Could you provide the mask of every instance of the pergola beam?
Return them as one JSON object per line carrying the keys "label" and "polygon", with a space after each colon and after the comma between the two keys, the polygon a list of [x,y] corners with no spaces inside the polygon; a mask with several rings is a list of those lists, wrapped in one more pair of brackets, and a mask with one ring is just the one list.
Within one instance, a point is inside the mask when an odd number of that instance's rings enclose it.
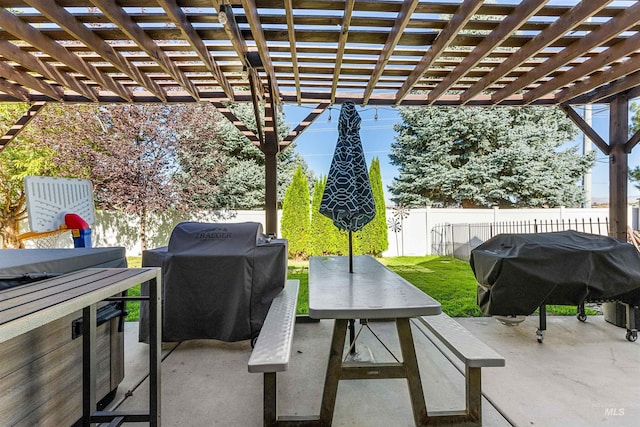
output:
{"label": "pergola beam", "polygon": [[36,57],[24,51],[17,46],[5,40],[0,40],[0,55],[14,62],[18,63],[25,68],[37,73],[48,79],[55,81],[80,94],[94,101],[98,99],[95,92],[85,84],[79,81],[74,77],[61,71]]}
{"label": "pergola beam", "polygon": [[610,155],[611,148],[597,132],[569,105],[565,104],[560,104],[559,106],[567,115],[580,129],[600,150],[600,151],[606,155]]}
{"label": "pergola beam", "polygon": [[366,105],[370,97],[385,69],[393,52],[410,20],[413,13],[418,4],[418,0],[405,0],[385,43],[385,44],[375,66],[363,95],[364,103]]}
{"label": "pergola beam", "polygon": [[274,102],[277,106],[281,100],[276,75],[267,44],[258,13],[256,4],[254,0],[242,0],[242,2],[249,25],[252,34],[265,71],[267,75],[268,84],[270,88],[271,93],[268,95],[272,97],[272,102]]}
{"label": "pergola beam", "polygon": [[117,82],[110,76],[102,73],[93,66],[87,63],[78,56],[70,52],[63,46],[26,23],[7,9],[0,8],[0,26],[4,30],[25,41],[51,57],[65,64],[76,71],[88,77],[104,88],[111,91],[120,97],[128,101],[132,100],[130,92]]}
{"label": "pergola beam", "polygon": [[429,93],[428,100],[428,104],[432,104],[436,100],[468,72],[473,68],[495,48],[499,46],[515,31],[534,14],[546,4],[548,0],[524,0],[488,35],[465,57],[459,65],[455,68]]}
{"label": "pergola beam", "polygon": [[498,103],[537,80],[542,78],[556,70],[575,58],[582,56],[588,51],[609,40],[631,27],[637,24],[640,19],[640,1],[622,13],[606,22],[593,31],[565,48],[554,56],[538,66],[524,74],[513,82],[493,94],[492,99],[493,103]]}
{"label": "pergola beam", "polygon": [[236,128],[256,146],[260,146],[260,140],[251,129],[248,128],[245,123],[241,120],[230,110],[228,106],[219,101],[211,101],[211,104],[233,124]]}
{"label": "pergola beam", "polygon": [[2,151],[24,128],[42,109],[46,104],[46,102],[34,102],[29,108],[16,122],[0,139],[0,151]]}
{"label": "pergola beam", "polygon": [[180,8],[175,0],[156,0],[172,20],[175,25],[180,29],[184,37],[193,48],[200,59],[211,73],[227,96],[232,102],[234,99],[234,94],[232,86],[222,71],[219,65],[211,55],[203,41],[187,18],[185,14]]}
{"label": "pergola beam", "polygon": [[295,24],[293,14],[293,9],[292,0],[283,0],[285,8],[290,49],[291,60],[293,69],[294,79],[297,97],[299,106],[301,103],[301,97],[300,78],[298,66],[295,30]]}
{"label": "pergola beam", "polygon": [[330,103],[334,105],[340,73],[341,75],[342,64],[344,56],[352,14],[355,6],[355,0],[345,0],[345,11],[342,20],[335,61],[335,65],[330,96]]}
{"label": "pergola beam", "polygon": [[640,142],[640,129],[638,129],[627,142],[625,145],[625,152],[627,153],[631,153],[632,149]]}
{"label": "pergola beam", "polygon": [[567,11],[530,41],[507,58],[479,80],[462,94],[460,98],[462,104],[465,104],[471,99],[501,78],[537,54],[547,46],[557,40],[603,8],[613,0],[584,0],[572,9]]}
{"label": "pergola beam", "polygon": [[265,138],[262,123],[262,115],[260,109],[261,102],[260,101],[259,86],[262,87],[257,80],[251,76],[250,77],[249,81],[250,85],[252,106],[253,106],[254,114],[256,122],[257,135],[259,139],[259,146],[262,147],[265,142]]}
{"label": "pergola beam", "polygon": [[283,147],[287,147],[299,136],[329,107],[329,102],[324,102],[326,103],[321,103],[312,110],[284,139],[280,144]]}
{"label": "pergola beam", "polygon": [[448,47],[460,30],[464,27],[474,14],[483,5],[483,0],[465,0],[452,17],[444,28],[438,35],[433,43],[412,71],[400,89],[395,96],[395,104],[399,104],[440,54]]}
{"label": "pergola beam", "polygon": [[260,99],[264,94],[264,87],[255,67],[262,64],[254,64],[255,60],[252,61],[249,57],[249,50],[245,40],[241,33],[232,8],[231,4],[221,4],[218,0],[214,0],[213,3],[217,7],[219,20],[222,13],[226,19],[222,24],[231,44],[244,68],[246,68],[249,82],[252,92],[254,91]]}

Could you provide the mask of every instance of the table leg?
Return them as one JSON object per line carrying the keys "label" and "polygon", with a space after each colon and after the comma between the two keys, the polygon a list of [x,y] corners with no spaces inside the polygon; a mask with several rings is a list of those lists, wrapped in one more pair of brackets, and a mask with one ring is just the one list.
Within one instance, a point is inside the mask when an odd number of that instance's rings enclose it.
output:
{"label": "table leg", "polygon": [[346,336],[348,320],[342,319],[336,319],[334,325],[332,340],[326,375],[320,414],[320,426],[330,426],[332,422],[336,399],[339,380],[341,375],[342,365],[342,359]]}
{"label": "table leg", "polygon": [[91,416],[96,409],[96,341],[97,309],[95,303],[83,309],[82,363],[83,375],[83,414],[82,423],[83,427],[87,427],[91,426]]}
{"label": "table leg", "polygon": [[409,319],[405,318],[397,318],[396,324],[403,361],[403,364],[406,370],[406,375],[415,422],[417,426],[427,425],[427,411],[421,381]]}
{"label": "table leg", "polygon": [[161,425],[161,397],[160,393],[161,387],[160,381],[161,369],[161,339],[162,335],[161,300],[161,283],[160,279],[155,279],[150,281],[149,285],[149,334],[150,332],[149,341],[150,385],[149,406],[150,426],[154,427]]}

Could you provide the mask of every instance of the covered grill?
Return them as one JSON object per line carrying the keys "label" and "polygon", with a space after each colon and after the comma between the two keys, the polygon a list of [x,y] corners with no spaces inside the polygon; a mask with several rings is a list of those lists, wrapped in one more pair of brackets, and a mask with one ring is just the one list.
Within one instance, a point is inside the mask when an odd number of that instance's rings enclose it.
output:
{"label": "covered grill", "polygon": [[[186,222],[178,225],[173,231],[167,246],[143,252],[142,266],[162,266],[163,322],[162,331],[163,341],[181,341],[191,339],[216,339],[224,341],[236,341],[254,338],[259,333],[272,300],[284,287],[287,271],[287,240],[269,238],[263,234],[262,225],[258,223],[208,223]],[[140,341],[148,341],[148,307],[144,303],[141,307]],[[147,294],[144,285],[141,293]]]}
{"label": "covered grill", "polygon": [[501,234],[472,249],[470,263],[478,283],[478,303],[485,314],[507,316],[532,314],[537,308],[541,308],[541,330],[545,330],[543,326],[544,306],[548,304],[581,306],[586,302],[620,301],[633,307],[640,306],[640,253],[631,245],[609,237],[570,231],[530,234]]}

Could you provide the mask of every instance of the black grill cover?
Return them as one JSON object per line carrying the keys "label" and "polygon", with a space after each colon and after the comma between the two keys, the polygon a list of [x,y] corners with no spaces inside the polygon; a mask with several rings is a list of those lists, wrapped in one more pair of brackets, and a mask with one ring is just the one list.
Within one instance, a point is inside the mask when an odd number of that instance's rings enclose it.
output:
{"label": "black grill cover", "polygon": [[486,315],[531,315],[541,304],[577,305],[587,301],[600,301],[617,300],[635,305],[640,304],[640,253],[631,245],[609,237],[570,231],[532,234],[504,234],[496,236],[471,251],[470,264],[479,285],[477,296],[479,306]]}
{"label": "black grill cover", "polygon": [[[176,226],[171,235],[168,246],[143,252],[142,266],[162,266],[163,322],[163,341],[180,341],[192,339],[215,339],[225,341],[237,341],[253,338],[259,333],[272,300],[284,287],[287,271],[287,241],[280,239],[266,239],[260,223],[207,223],[185,222]],[[148,304],[141,305],[140,341],[148,341]],[[143,286],[142,294],[148,294],[147,287]]]}

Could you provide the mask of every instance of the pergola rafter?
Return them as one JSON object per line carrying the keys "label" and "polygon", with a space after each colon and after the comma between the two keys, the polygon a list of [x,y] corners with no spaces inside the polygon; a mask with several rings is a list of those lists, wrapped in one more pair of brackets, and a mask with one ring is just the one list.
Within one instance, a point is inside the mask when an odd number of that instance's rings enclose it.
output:
{"label": "pergola rafter", "polygon": [[39,10],[42,14],[99,54],[103,59],[111,63],[117,68],[164,101],[166,98],[163,90],[145,74],[141,73],[137,68],[133,66],[107,43],[86,27],[73,16],[73,14],[57,4],[48,0],[25,0],[26,3]]}
{"label": "pergola rafter", "polygon": [[444,27],[435,40],[408,77],[406,81],[396,94],[395,99],[396,103],[400,103],[406,95],[416,84],[426,71],[436,59],[450,44],[453,40],[456,34],[466,25],[473,15],[483,4],[483,0],[465,0],[464,2],[452,17],[446,27]]}
{"label": "pergola rafter", "polygon": [[86,75],[104,88],[111,91],[118,96],[127,101],[132,101],[130,92],[117,82],[110,76],[100,72],[93,66],[85,62],[78,56],[65,49],[65,47],[33,27],[24,22],[17,16],[5,9],[0,9],[0,27],[14,35],[23,41],[28,43],[49,56],[67,65],[76,72]]}
{"label": "pergola rafter", "polygon": [[61,85],[66,87],[84,96],[89,100],[94,101],[98,100],[97,94],[85,84],[79,81],[74,77],[65,73],[32,55],[24,51],[17,46],[5,40],[0,40],[0,55],[5,58],[17,63],[27,70],[38,73],[49,80],[56,81]]}
{"label": "pergola rafter", "polygon": [[386,42],[371,74],[369,82],[365,90],[363,97],[364,104],[367,103],[373,91],[380,79],[399,40],[408,24],[413,13],[418,4],[418,0],[405,0],[393,26],[390,31]]}
{"label": "pergola rafter", "polygon": [[548,0],[525,0],[509,15],[488,35],[467,55],[459,65],[436,86],[433,90],[429,92],[428,99],[429,104],[433,103],[442,94],[446,91],[458,80],[474,67],[495,48],[499,46],[528,19],[544,6]]}
{"label": "pergola rafter", "polygon": [[[63,100],[63,95],[61,91],[55,87],[41,80],[34,77],[29,74],[16,72],[16,69],[3,62],[0,62],[0,76],[6,80],[14,81],[26,88],[38,91],[58,101]],[[28,100],[28,95],[27,93],[23,99]]]}
{"label": "pergola rafter", "polygon": [[347,39],[352,15],[355,5],[355,0],[346,0],[344,13],[341,24],[341,28],[338,43],[337,51],[335,56],[335,60],[333,76],[330,95],[330,102],[332,105],[335,101],[336,92],[341,73],[343,59],[345,52]]}
{"label": "pergola rafter", "polygon": [[479,80],[461,95],[461,104],[465,104],[476,95],[486,89],[493,83],[513,70],[535,55],[538,55],[546,46],[562,37],[563,35],[577,27],[606,6],[612,0],[584,0],[574,8],[559,16],[557,20],[548,26],[524,46],[516,52],[515,52]]}
{"label": "pergola rafter", "polygon": [[[233,101],[234,97],[233,89],[231,85],[218,64],[212,57],[203,41],[183,11],[178,5],[176,0],[157,0],[160,5],[171,19],[173,24],[177,26],[181,31],[184,37],[195,51],[198,57],[213,76],[229,99]],[[193,91],[197,92],[197,88],[192,88]],[[171,60],[167,57],[170,62]]]}
{"label": "pergola rafter", "polygon": [[[268,201],[266,209],[270,228],[275,217],[275,170],[277,150],[286,147],[328,106],[348,100],[367,106],[489,106],[560,105],[584,130],[600,150],[610,155],[612,235],[621,236],[625,231],[616,227],[623,222],[627,155],[638,143],[638,133],[628,140],[625,112],[630,98],[640,96],[640,1],[623,4],[610,0],[573,0],[560,5],[542,0],[489,3],[479,0],[197,0],[3,0],[0,9],[0,101],[49,102],[211,102],[265,153]],[[573,106],[595,102],[611,104],[609,143],[581,123]],[[283,141],[277,141],[276,113],[283,103],[311,104],[319,106]],[[255,134],[224,106],[229,102],[252,102],[257,125]]]}
{"label": "pergola rafter", "polygon": [[558,54],[519,78],[514,82],[493,94],[492,101],[498,104],[508,96],[524,88],[539,79],[543,78],[553,71],[563,66],[569,61],[584,54],[590,50],[595,48],[607,41],[612,39],[629,28],[637,24],[640,19],[640,2],[631,7],[624,13],[613,18],[590,33],[564,49]]}

